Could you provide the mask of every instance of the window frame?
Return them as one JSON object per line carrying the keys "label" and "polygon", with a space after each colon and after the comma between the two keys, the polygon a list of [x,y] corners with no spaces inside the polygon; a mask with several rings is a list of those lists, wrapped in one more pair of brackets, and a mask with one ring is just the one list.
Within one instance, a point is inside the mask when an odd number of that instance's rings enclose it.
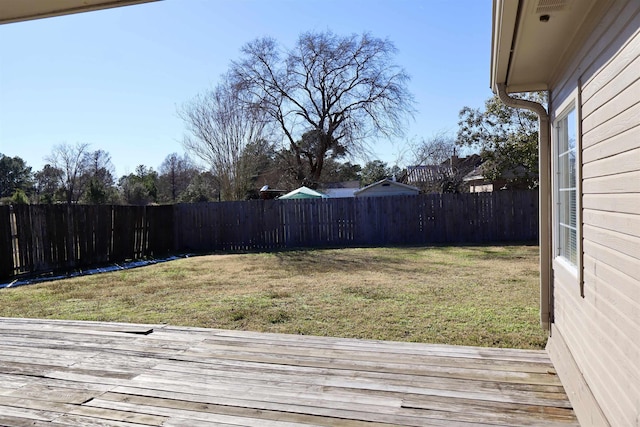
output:
{"label": "window frame", "polygon": [[[553,182],[552,191],[553,211],[552,218],[553,236],[552,240],[554,265],[559,265],[573,276],[580,287],[580,293],[584,298],[584,291],[582,269],[583,264],[582,225],[582,161],[581,157],[582,143],[580,97],[577,89],[558,108],[552,124],[552,172]],[[567,127],[563,130],[567,132],[572,128],[575,132],[574,148],[575,152],[573,168],[575,181],[573,188],[575,195],[574,207],[575,211],[575,260],[568,259],[561,251],[562,238],[561,213],[561,190],[569,190],[573,187],[561,187],[566,181],[562,181],[560,174],[561,170],[561,156],[568,154],[570,150],[561,151],[561,143],[568,142],[568,138],[562,138],[569,135],[561,135],[561,127],[566,120],[571,120],[571,123],[567,122]]]}

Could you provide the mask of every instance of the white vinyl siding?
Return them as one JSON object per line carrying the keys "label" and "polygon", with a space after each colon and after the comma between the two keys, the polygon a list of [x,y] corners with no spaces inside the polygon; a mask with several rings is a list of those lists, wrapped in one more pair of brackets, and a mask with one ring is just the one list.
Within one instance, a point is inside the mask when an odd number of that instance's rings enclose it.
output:
{"label": "white vinyl siding", "polygon": [[[553,123],[552,148],[558,149],[557,124],[569,110],[571,103],[575,104],[578,135],[577,146],[578,259],[576,276],[558,250],[560,211],[554,203],[554,249],[557,256],[553,263],[554,324],[549,343],[550,355],[584,425],[640,426],[640,302],[640,0],[613,0],[602,18],[581,44],[575,46],[574,53],[551,86],[551,99]],[[581,274],[584,281],[584,292],[582,296],[575,283]],[[569,358],[575,362],[575,370],[561,368]],[[593,394],[594,401],[582,400],[586,390]],[[597,422],[599,416],[606,418],[606,423]],[[586,382],[586,387],[580,387],[580,381]],[[561,186],[556,181],[555,192]]]}

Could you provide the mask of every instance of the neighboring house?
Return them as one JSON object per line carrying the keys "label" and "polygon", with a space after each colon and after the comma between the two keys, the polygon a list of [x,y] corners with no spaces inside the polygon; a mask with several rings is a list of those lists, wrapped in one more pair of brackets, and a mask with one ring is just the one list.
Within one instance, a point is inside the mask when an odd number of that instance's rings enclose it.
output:
{"label": "neighboring house", "polygon": [[[579,419],[583,426],[640,426],[640,0],[494,0],[491,87],[507,105],[529,108],[540,115],[540,197],[541,321],[551,329],[547,349]],[[549,112],[538,104],[509,99],[508,92],[549,90]]]}
{"label": "neighboring house", "polygon": [[265,200],[270,200],[275,199],[285,194],[287,190],[282,190],[270,188],[269,185],[263,185],[259,191],[259,193],[260,199]]}
{"label": "neighboring house", "polygon": [[396,196],[397,195],[416,195],[420,193],[419,189],[415,187],[388,179],[384,179],[358,190],[353,195],[358,198],[367,197]]}
{"label": "neighboring house", "polygon": [[327,195],[317,191],[304,186],[301,187],[279,197],[278,200],[294,199],[327,198]]}
{"label": "neighboring house", "polygon": [[486,163],[483,163],[471,171],[462,178],[464,185],[468,188],[469,192],[489,192],[503,190],[522,189],[527,187],[521,187],[513,183],[520,177],[524,177],[528,172],[527,168],[523,166],[518,166],[517,168],[503,172],[499,178],[491,180],[485,176],[485,169]]}
{"label": "neighboring house", "polygon": [[473,193],[482,192],[491,192],[495,190],[499,190],[500,188],[497,183],[495,184],[490,180],[486,178],[482,165],[480,165],[463,177],[463,181],[465,185],[469,188],[469,192]]}
{"label": "neighboring house", "polygon": [[438,165],[423,165],[407,166],[406,183],[412,185],[434,184],[439,182],[443,179],[453,176],[454,172],[452,167],[448,164],[442,164]]}
{"label": "neighboring house", "polygon": [[461,183],[464,176],[482,163],[481,157],[476,154],[466,157],[459,157],[455,155],[438,165],[424,165],[408,166],[406,177],[403,181],[410,185],[416,186],[426,192],[444,192],[452,183],[456,186]]}
{"label": "neighboring house", "polygon": [[360,186],[360,182],[356,180],[355,181],[333,182],[320,184],[319,190],[330,198],[350,198],[354,197],[354,193],[359,190]]}

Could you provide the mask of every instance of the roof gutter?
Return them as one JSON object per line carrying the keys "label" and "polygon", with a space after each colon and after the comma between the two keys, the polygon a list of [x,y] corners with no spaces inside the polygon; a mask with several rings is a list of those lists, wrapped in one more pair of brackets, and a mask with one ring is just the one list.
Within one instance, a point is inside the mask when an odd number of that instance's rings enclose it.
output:
{"label": "roof gutter", "polygon": [[512,0],[493,0],[492,17],[492,32],[491,53],[490,76],[490,85],[493,89],[497,83],[507,81],[516,33],[516,28],[520,6],[520,2]]}
{"label": "roof gutter", "polygon": [[552,279],[551,232],[551,146],[549,114],[541,103],[509,97],[504,83],[499,83],[494,86],[494,90],[504,104],[510,107],[527,109],[537,114],[539,121],[539,139],[538,143],[539,153],[539,173],[540,177],[539,188],[539,207],[540,211],[539,228],[540,274],[540,322],[544,328],[549,329],[553,319],[553,294],[552,289],[553,283]]}

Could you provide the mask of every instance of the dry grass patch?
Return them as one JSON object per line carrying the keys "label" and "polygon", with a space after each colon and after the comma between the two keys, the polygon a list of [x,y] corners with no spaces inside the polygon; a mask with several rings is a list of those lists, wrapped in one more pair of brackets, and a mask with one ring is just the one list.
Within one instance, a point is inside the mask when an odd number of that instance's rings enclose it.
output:
{"label": "dry grass patch", "polygon": [[141,323],[167,323],[176,325],[374,339],[523,348],[544,348],[547,334],[538,325],[538,248],[534,246],[480,246],[471,247],[385,248],[310,250],[257,254],[199,256],[130,270],[68,279],[0,291],[0,316],[113,321]]}

